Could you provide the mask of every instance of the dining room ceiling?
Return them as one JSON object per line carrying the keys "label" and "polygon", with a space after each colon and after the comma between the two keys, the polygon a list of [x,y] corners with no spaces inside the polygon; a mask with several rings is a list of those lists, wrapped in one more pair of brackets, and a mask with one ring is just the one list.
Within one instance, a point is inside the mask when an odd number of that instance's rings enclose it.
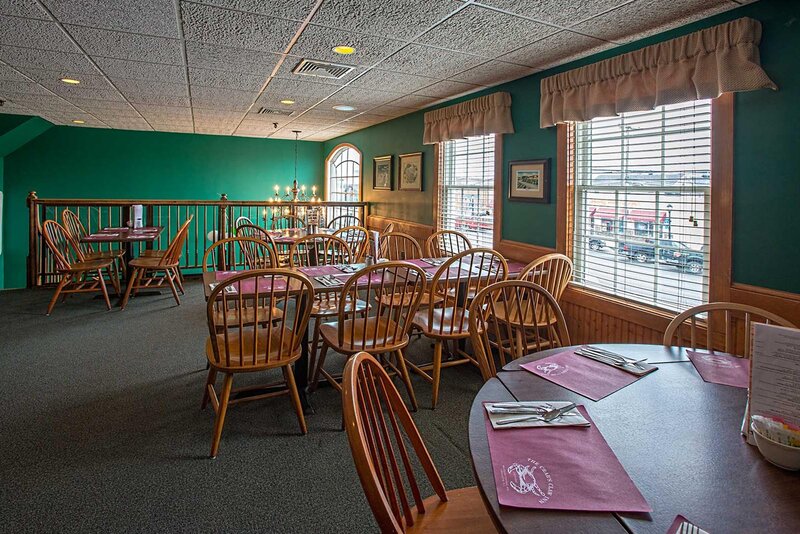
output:
{"label": "dining room ceiling", "polygon": [[[327,140],[455,97],[514,79],[749,3],[745,0],[194,0],[0,0],[0,113],[38,115],[58,125],[293,139],[297,129],[302,140]],[[303,59],[330,65],[309,65],[302,69],[320,73],[349,71],[340,78],[293,73]],[[347,56],[332,51],[338,45],[356,49]]]}

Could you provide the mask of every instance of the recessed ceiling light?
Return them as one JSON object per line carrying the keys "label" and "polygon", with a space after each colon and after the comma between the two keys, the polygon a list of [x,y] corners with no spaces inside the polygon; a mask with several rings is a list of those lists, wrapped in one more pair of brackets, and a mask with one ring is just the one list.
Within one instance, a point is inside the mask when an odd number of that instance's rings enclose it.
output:
{"label": "recessed ceiling light", "polygon": [[350,46],[340,45],[341,46],[337,46],[332,49],[335,53],[343,55],[349,55],[354,53],[355,52],[355,48]]}
{"label": "recessed ceiling light", "polygon": [[296,102],[293,100],[289,99],[285,99],[280,101],[281,104],[290,105],[294,104]]}
{"label": "recessed ceiling light", "polygon": [[355,107],[347,105],[336,105],[331,108],[338,111],[355,111],[356,109]]}
{"label": "recessed ceiling light", "polygon": [[64,83],[72,85],[76,85],[81,83],[80,80],[64,77],[66,78],[61,78],[60,81]]}
{"label": "recessed ceiling light", "polygon": [[77,124],[85,124],[85,121],[83,120],[79,120],[75,119],[77,120],[72,120],[72,123]]}

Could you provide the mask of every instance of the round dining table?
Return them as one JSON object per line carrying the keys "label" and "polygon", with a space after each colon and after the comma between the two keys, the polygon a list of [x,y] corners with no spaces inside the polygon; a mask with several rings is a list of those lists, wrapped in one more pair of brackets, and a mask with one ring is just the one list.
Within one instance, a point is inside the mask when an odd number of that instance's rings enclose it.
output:
{"label": "round dining table", "polygon": [[[800,532],[800,472],[785,471],[767,462],[755,447],[747,444],[740,432],[747,401],[747,389],[704,382],[682,348],[631,344],[596,344],[602,348],[635,359],[645,358],[659,369],[596,402],[525,370],[519,366],[575,347],[550,349],[512,361],[485,383],[472,404],[469,423],[469,442],[474,475],[488,511],[499,532],[628,533],[665,534],[678,514],[710,533],[757,532]],[[505,401],[571,401],[583,406],[641,493],[653,509],[652,513],[602,513],[515,508],[499,505],[487,436],[483,403]]]}

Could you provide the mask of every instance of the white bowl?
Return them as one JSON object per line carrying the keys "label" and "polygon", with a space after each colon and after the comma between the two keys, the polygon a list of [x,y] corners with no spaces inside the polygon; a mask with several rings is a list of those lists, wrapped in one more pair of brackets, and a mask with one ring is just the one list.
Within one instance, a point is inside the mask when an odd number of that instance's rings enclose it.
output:
{"label": "white bowl", "polygon": [[776,442],[768,438],[759,432],[754,423],[751,423],[751,430],[754,434],[757,447],[766,460],[775,465],[781,468],[792,471],[796,471],[800,470],[800,448],[786,445]]}

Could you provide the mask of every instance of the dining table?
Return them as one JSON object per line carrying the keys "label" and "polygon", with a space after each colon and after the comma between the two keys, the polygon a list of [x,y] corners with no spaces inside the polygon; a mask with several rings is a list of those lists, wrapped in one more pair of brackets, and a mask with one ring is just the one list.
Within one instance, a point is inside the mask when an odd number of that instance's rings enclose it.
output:
{"label": "dining table", "polygon": [[[507,364],[481,388],[471,407],[469,419],[469,446],[474,475],[487,510],[500,533],[559,532],[665,534],[679,514],[709,533],[738,532],[800,532],[800,473],[783,470],[767,462],[755,447],[747,444],[740,432],[747,402],[747,389],[706,382],[702,379],[689,359],[685,348],[637,344],[598,344],[593,346],[636,360],[644,360],[658,369],[596,402],[526,370],[522,365],[578,348],[565,347],[546,350],[517,359]],[[501,432],[505,430],[487,430],[485,402],[568,401],[583,407],[641,494],[652,508],[650,513],[594,512],[524,508],[500,505],[492,464],[488,432]],[[525,454],[536,456],[536,450],[524,450]]]}
{"label": "dining table", "polygon": [[[312,283],[315,293],[341,293],[348,278],[355,275],[354,271],[366,267],[364,263],[354,264],[303,267],[289,268],[307,275]],[[307,390],[309,379],[310,336],[308,327],[304,333],[301,345],[301,357],[294,363],[294,373],[304,414],[309,415],[315,413],[308,399]],[[205,298],[208,299],[214,286],[220,281],[231,275],[232,271],[206,271],[202,274]],[[405,260],[422,268],[426,272],[426,277],[429,281],[440,267],[441,259],[429,258]],[[518,275],[526,265],[520,262],[508,261],[509,277]],[[332,285],[328,282],[321,281],[321,269],[337,273],[333,278],[339,283]],[[364,288],[369,281],[364,280]]]}
{"label": "dining table", "polygon": [[[153,243],[160,235],[164,231],[164,226],[146,226],[138,228],[122,227],[105,227],[98,231],[81,237],[81,242],[92,244],[115,243],[121,243],[125,251],[124,262],[128,263],[134,258],[133,253],[133,247],[134,243]],[[128,279],[132,270],[129,267],[126,271],[126,284],[129,280]]]}

